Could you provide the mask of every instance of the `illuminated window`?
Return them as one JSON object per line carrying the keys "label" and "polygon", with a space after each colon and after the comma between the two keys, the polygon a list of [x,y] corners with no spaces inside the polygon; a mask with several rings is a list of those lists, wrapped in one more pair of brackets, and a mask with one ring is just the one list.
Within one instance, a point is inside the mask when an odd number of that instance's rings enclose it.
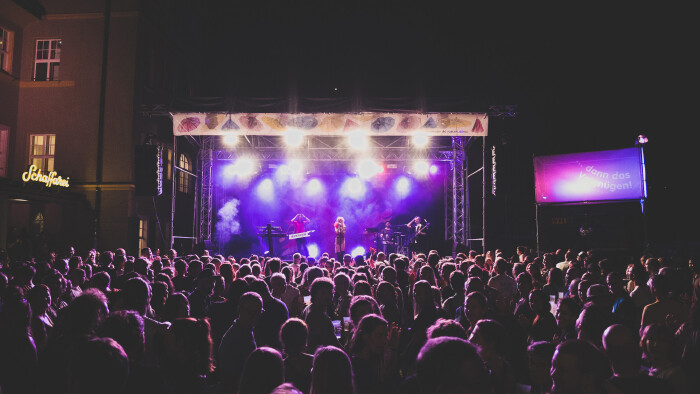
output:
{"label": "illuminated window", "polygon": [[[184,154],[180,154],[179,157],[178,167],[181,169],[178,173],[178,191],[185,193],[191,193],[191,188],[192,184],[191,179],[191,175],[186,171],[193,172],[192,171],[192,165],[189,158]],[[183,171],[182,170],[187,170]]]}
{"label": "illuminated window", "polygon": [[30,136],[29,165],[34,165],[39,169],[46,171],[54,171],[55,141],[55,134],[35,134]]}
{"label": "illuminated window", "polygon": [[0,70],[11,73],[12,63],[13,41],[13,36],[12,32],[0,26]]}
{"label": "illuminated window", "polygon": [[164,166],[165,164],[165,179],[167,180],[171,180],[172,178],[173,152],[173,150],[169,148],[166,148],[165,161]]}
{"label": "illuminated window", "polygon": [[38,40],[36,41],[34,80],[37,81],[50,81],[59,80],[59,74],[62,40],[60,39],[51,39],[47,40]]}
{"label": "illuminated window", "polygon": [[147,240],[148,227],[148,223],[147,221],[143,219],[139,219],[138,241],[139,245],[138,249],[141,250],[147,247],[148,247]]}

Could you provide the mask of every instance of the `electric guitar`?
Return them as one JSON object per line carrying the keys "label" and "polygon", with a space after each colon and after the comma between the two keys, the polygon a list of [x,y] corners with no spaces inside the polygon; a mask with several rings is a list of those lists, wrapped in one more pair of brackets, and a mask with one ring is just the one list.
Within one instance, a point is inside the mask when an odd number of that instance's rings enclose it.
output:
{"label": "electric guitar", "polygon": [[418,231],[411,237],[409,242],[413,242],[418,236],[422,235],[426,235],[426,233],[424,231],[429,227],[430,223],[426,223],[426,225],[421,227],[420,231]]}

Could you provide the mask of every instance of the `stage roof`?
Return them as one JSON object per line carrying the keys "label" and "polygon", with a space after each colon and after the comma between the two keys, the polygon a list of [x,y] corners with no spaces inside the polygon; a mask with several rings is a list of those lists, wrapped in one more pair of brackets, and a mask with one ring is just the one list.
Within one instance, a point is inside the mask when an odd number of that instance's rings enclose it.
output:
{"label": "stage roof", "polygon": [[432,136],[486,136],[488,131],[488,116],[484,113],[396,113],[374,112],[346,113],[238,113],[208,112],[204,113],[172,113],[174,136],[190,135],[194,136],[235,134],[248,135],[281,136],[288,130],[302,130],[306,136],[343,136],[356,131],[364,132],[371,136],[409,136],[419,133]]}

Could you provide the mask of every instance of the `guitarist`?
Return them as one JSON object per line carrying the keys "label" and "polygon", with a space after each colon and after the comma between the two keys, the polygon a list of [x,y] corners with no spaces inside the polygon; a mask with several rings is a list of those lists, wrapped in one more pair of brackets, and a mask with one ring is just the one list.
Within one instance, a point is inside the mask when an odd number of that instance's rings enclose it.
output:
{"label": "guitarist", "polygon": [[407,226],[410,232],[410,239],[409,246],[411,255],[414,253],[419,253],[423,252],[425,242],[424,241],[426,233],[427,228],[429,225],[428,221],[422,220],[419,216],[415,216],[413,220],[408,223]]}
{"label": "guitarist", "polygon": [[[300,213],[290,220],[294,229],[294,233],[301,233],[305,232],[305,225],[311,221],[304,215]],[[306,245],[306,238],[297,238],[296,240],[297,252],[302,254],[304,257],[308,256],[308,251]]]}

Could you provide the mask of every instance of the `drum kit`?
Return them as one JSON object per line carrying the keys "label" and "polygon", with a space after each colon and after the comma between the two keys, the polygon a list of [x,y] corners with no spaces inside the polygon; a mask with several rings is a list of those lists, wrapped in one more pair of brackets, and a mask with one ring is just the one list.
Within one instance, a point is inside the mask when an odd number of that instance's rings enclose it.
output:
{"label": "drum kit", "polygon": [[376,227],[366,228],[367,235],[376,234],[376,238],[374,242],[378,251],[382,251],[387,255],[391,253],[397,253],[405,255],[408,255],[409,251],[409,247],[408,246],[410,241],[409,228],[405,225],[391,225],[389,229],[382,227]]}

